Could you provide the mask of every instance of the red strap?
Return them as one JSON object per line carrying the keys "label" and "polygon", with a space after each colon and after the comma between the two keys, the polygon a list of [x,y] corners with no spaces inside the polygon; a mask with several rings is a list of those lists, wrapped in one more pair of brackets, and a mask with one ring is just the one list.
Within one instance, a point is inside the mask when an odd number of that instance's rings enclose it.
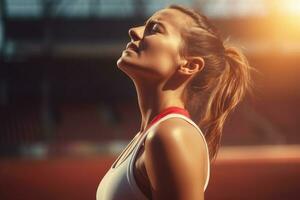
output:
{"label": "red strap", "polygon": [[185,116],[189,118],[191,118],[189,112],[185,109],[180,107],[174,106],[170,106],[172,107],[169,107],[163,110],[157,115],[153,118],[147,127],[146,130],[149,128],[156,122],[163,117],[169,114],[175,113],[184,115]]}

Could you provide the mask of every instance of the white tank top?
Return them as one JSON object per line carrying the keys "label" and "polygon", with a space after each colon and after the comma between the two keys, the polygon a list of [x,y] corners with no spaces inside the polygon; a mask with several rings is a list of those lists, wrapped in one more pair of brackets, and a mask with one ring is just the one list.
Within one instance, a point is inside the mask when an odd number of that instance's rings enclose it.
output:
{"label": "white tank top", "polygon": [[[115,168],[112,168],[118,159],[115,160],[115,161],[102,179],[97,189],[96,196],[96,200],[122,200],[126,199],[135,200],[150,200],[146,196],[140,189],[137,184],[135,180],[133,172],[134,162],[133,162],[137,154],[139,148],[150,131],[161,122],[167,119],[174,117],[178,117],[184,119],[196,127],[205,142],[206,149],[207,155],[207,176],[205,182],[204,190],[206,190],[209,181],[210,173],[210,168],[209,153],[207,144],[204,136],[202,132],[198,126],[189,118],[181,114],[175,113],[171,113],[163,117],[154,123],[141,137],[134,145],[134,149],[131,151],[130,155]],[[138,136],[136,135],[134,138]]]}

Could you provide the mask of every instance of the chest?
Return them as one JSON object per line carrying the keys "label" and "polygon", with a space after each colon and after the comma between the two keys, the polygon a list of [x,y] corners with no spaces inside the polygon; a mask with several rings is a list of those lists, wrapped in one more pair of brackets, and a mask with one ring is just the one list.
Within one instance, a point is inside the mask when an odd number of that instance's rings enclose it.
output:
{"label": "chest", "polygon": [[133,174],[138,186],[143,193],[147,196],[151,196],[151,189],[149,180],[147,174],[144,162],[145,153],[144,150],[144,143],[143,143],[138,147],[140,148],[137,147],[138,143],[140,137],[135,137],[127,146],[120,155],[117,159],[113,167],[113,168],[117,167],[122,164],[133,151],[136,148],[138,148],[135,157],[133,161]]}
{"label": "chest", "polygon": [[144,145],[141,145],[140,149],[138,151],[134,162],[134,166],[133,173],[138,186],[141,190],[146,196],[151,197],[151,190],[150,181],[149,181],[145,166],[145,161],[144,163],[145,158]]}

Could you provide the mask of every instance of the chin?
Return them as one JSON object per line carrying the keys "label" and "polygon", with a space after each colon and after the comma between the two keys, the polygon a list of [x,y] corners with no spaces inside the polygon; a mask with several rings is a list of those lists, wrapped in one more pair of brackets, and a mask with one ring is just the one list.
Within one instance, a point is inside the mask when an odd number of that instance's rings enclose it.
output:
{"label": "chin", "polygon": [[118,68],[127,75],[130,79],[135,80],[145,80],[147,77],[148,72],[140,65],[139,65],[136,63],[129,62],[128,60],[119,58],[121,59],[118,59],[117,64]]}
{"label": "chin", "polygon": [[120,57],[117,61],[117,67],[120,68],[129,68],[131,66],[130,62],[129,62],[125,59],[121,57],[121,59]]}
{"label": "chin", "polygon": [[121,56],[117,61],[117,64],[118,68],[138,68],[140,65],[134,62],[133,63],[133,58],[125,56]]}
{"label": "chin", "polygon": [[118,62],[116,63],[118,68],[121,68],[123,64],[122,62],[122,58],[120,58],[116,61]]}
{"label": "chin", "polygon": [[117,65],[118,69],[119,69],[129,76],[130,77],[134,74],[136,73],[134,72],[135,70],[133,69],[139,67],[137,66],[136,66],[127,59],[123,57],[120,57],[117,61]]}

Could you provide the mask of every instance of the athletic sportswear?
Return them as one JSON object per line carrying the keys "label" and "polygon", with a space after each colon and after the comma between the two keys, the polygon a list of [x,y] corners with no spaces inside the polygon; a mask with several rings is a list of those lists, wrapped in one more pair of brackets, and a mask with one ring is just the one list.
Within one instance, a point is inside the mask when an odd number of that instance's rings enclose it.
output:
{"label": "athletic sportswear", "polygon": [[156,126],[163,121],[173,117],[181,118],[187,121],[194,126],[195,126],[204,140],[206,148],[207,156],[207,173],[207,177],[206,177],[204,190],[206,190],[209,180],[210,174],[210,170],[209,153],[207,144],[204,136],[202,132],[198,126],[192,121],[189,114],[187,110],[177,107],[173,106],[167,108],[157,115],[153,119],[147,127],[145,133],[141,137],[141,139],[138,139],[138,134],[135,136],[124,150],[134,142],[134,144],[130,147],[134,149],[129,151],[129,156],[115,167],[115,164],[122,153],[119,156],[114,162],[103,178],[98,186],[96,194],[96,199],[99,200],[149,200],[149,198],[140,190],[134,177],[133,170],[134,163],[133,162],[141,145],[144,141],[148,133]]}

